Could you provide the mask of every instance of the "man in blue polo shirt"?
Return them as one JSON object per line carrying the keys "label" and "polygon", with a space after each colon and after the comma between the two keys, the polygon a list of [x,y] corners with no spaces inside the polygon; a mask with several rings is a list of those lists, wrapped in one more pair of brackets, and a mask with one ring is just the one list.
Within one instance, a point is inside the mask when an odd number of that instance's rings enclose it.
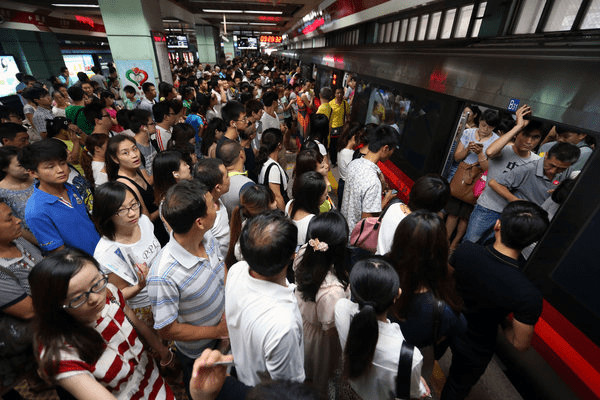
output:
{"label": "man in blue polo shirt", "polygon": [[62,249],[66,246],[80,249],[92,255],[100,238],[89,216],[84,200],[78,193],[74,186],[66,183],[69,176],[69,167],[67,163],[67,148],[62,142],[52,139],[46,139],[25,147],[19,157],[19,162],[35,178],[40,182],[35,185],[34,191],[27,203],[25,211],[25,219],[27,224],[36,238],[42,251],[47,253]]}

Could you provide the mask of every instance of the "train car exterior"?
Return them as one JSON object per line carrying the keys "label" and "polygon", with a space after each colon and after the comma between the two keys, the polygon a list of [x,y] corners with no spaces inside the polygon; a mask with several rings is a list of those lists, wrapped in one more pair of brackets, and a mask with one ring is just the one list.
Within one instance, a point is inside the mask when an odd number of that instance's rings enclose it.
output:
{"label": "train car exterior", "polygon": [[[471,103],[513,113],[519,105],[530,104],[536,118],[581,129],[596,138],[600,113],[600,93],[589,83],[596,81],[600,53],[584,46],[577,49],[547,48],[525,43],[510,46],[500,43],[487,44],[464,48],[396,48],[392,46],[374,46],[342,49],[328,48],[281,51],[283,56],[315,67],[317,84],[340,85],[345,73],[350,73],[359,79],[352,119],[367,123],[373,108],[373,93],[380,92],[379,98],[394,95],[411,105],[402,128],[401,150],[382,169],[391,184],[398,189],[401,197],[406,199],[413,180],[428,172],[442,173],[448,159],[464,106]],[[600,233],[600,184],[600,154],[595,151],[577,180],[575,187],[553,220],[550,227],[530,257],[524,271],[540,289],[545,297],[542,317],[536,326],[533,347],[579,398],[600,398],[600,296],[595,286],[600,276],[600,261],[596,258],[597,238]],[[519,367],[535,375],[534,367],[526,365]]]}

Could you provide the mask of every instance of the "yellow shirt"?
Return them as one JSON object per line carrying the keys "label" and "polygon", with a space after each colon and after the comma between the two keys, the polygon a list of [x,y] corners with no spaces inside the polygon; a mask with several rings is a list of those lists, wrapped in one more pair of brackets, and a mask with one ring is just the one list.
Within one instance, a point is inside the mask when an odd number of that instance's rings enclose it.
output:
{"label": "yellow shirt", "polygon": [[349,117],[349,105],[345,99],[341,104],[337,104],[334,98],[329,104],[332,110],[330,121],[330,127],[333,128],[343,127],[345,118]]}
{"label": "yellow shirt", "polygon": [[317,110],[316,114],[322,114],[328,117],[331,127],[331,121],[332,109],[329,103],[322,103]]}

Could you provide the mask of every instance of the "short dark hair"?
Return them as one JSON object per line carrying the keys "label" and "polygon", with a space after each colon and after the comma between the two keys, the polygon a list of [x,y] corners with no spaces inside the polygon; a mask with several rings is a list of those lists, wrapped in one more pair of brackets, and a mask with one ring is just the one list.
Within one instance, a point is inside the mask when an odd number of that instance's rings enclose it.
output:
{"label": "short dark hair", "polygon": [[412,186],[409,196],[408,206],[411,211],[415,211],[422,209],[433,212],[437,212],[444,208],[450,197],[450,187],[447,181],[438,174],[427,174],[417,179]]}
{"label": "short dark hair", "polygon": [[167,115],[168,115],[170,110],[173,109],[171,102],[164,100],[166,101],[161,101],[157,103],[152,106],[152,111],[154,116],[154,120],[158,123],[162,122]]}
{"label": "short dark hair", "polygon": [[486,122],[489,126],[496,128],[499,124],[500,122],[500,118],[498,112],[494,110],[488,109],[483,112],[483,113],[480,118],[480,122],[482,120]]}
{"label": "short dark hair", "polygon": [[273,103],[277,101],[278,99],[278,94],[272,91],[266,91],[262,96],[261,100],[265,107],[269,107],[273,105]]}
{"label": "short dark hair", "polygon": [[68,93],[70,98],[75,101],[79,101],[83,100],[85,93],[81,87],[73,85],[74,86],[69,87],[67,90]]}
{"label": "short dark hair", "polygon": [[217,185],[223,183],[223,174],[220,169],[220,165],[224,165],[222,160],[215,158],[201,158],[196,164],[193,169],[193,175],[196,180],[200,182],[207,187],[208,191],[212,191]]}
{"label": "short dark hair", "polygon": [[10,140],[14,140],[16,136],[19,132],[27,132],[27,129],[22,125],[15,123],[8,122],[0,124],[0,143],[4,139]]}
{"label": "short dark hair", "polygon": [[104,112],[104,108],[101,104],[97,103],[90,103],[84,107],[83,112],[85,117],[90,124],[90,125],[95,126],[95,119],[102,120]]}
{"label": "short dark hair", "polygon": [[317,114],[315,113],[310,115],[309,119],[308,136],[309,138],[318,140],[322,144],[327,147],[327,140],[329,133],[329,129],[330,123],[329,119],[326,115],[322,114]]}
{"label": "short dark hair", "polygon": [[221,110],[222,119],[224,120],[225,124],[229,127],[231,121],[235,121],[239,119],[240,114],[245,113],[245,107],[240,103],[236,101],[230,101],[223,106]]}
{"label": "short dark hair", "polygon": [[216,157],[221,160],[226,168],[236,163],[239,158],[240,152],[243,148],[239,142],[231,140],[226,140],[217,146]]}
{"label": "short dark hair", "polygon": [[246,115],[251,117],[252,113],[259,113],[262,109],[263,111],[263,104],[257,99],[250,99],[246,104]]}
{"label": "short dark hair", "polygon": [[247,222],[242,231],[240,239],[241,250],[244,257],[251,269],[264,276],[269,277],[275,276],[287,267],[290,263],[296,247],[297,241],[297,228],[295,224],[280,211],[270,211],[254,217]]}
{"label": "short dark hair", "polygon": [[[105,236],[110,240],[114,240],[116,231],[112,216],[114,216],[125,200],[127,192],[132,194],[136,201],[140,202],[140,200],[132,189],[128,186],[120,182],[113,181],[102,184],[96,187],[94,194],[94,203],[92,219],[100,235]],[[141,207],[139,211],[141,216]]]}
{"label": "short dark hair", "polygon": [[21,152],[18,159],[20,164],[26,169],[32,171],[36,171],[39,164],[48,161],[66,161],[68,155],[66,146],[60,141],[48,138],[34,143],[24,147]]}
{"label": "short dark hair", "polygon": [[135,109],[128,112],[127,117],[128,115],[128,123],[129,129],[133,132],[137,134],[140,130],[142,126],[147,124],[149,119],[153,118],[149,111],[140,109]]}
{"label": "short dark hair", "polygon": [[46,120],[46,126],[47,138],[52,138],[60,134],[63,129],[69,129],[69,124],[68,120],[64,117],[54,117],[56,118]]}
{"label": "short dark hair", "polygon": [[207,215],[207,205],[205,200],[205,196],[208,191],[206,187],[196,180],[183,180],[173,186],[167,191],[162,207],[163,216],[166,221],[173,230],[174,233],[183,234],[189,232],[196,220]]}
{"label": "short dark hair", "polygon": [[35,87],[27,88],[23,93],[23,97],[32,101],[37,104],[36,101],[45,96],[49,94],[49,92],[45,89],[41,87],[39,87],[33,86]]}
{"label": "short dark hair", "polygon": [[126,85],[123,89],[125,93],[136,94],[136,91],[134,87],[130,85]]}
{"label": "short dark hair", "polygon": [[334,98],[334,94],[331,88],[329,87],[322,87],[319,93],[320,98],[321,97],[322,97],[327,100],[330,101]]}
{"label": "short dark hair", "polygon": [[503,244],[510,248],[517,250],[521,250],[540,239],[549,225],[548,213],[539,206],[531,202],[522,200],[518,200],[510,203],[505,207],[500,217],[500,221],[501,225],[500,230],[501,240]]}
{"label": "short dark hair", "polygon": [[149,82],[145,82],[142,86],[142,89],[144,93],[148,93],[151,89],[151,88],[155,86],[153,83]]}
{"label": "short dark hair", "polygon": [[303,210],[314,215],[319,215],[320,199],[327,187],[323,175],[315,171],[309,171],[295,177],[298,182],[294,184],[292,208],[290,212],[290,216],[292,219],[298,210]]}
{"label": "short dark hair", "polygon": [[36,80],[36,78],[34,76],[27,74],[25,75],[23,75],[22,80],[23,83],[35,82]]}
{"label": "short dark hair", "polygon": [[550,124],[536,119],[532,119],[523,129],[519,134],[524,134],[531,137],[532,132],[539,131],[542,137],[546,136],[551,128]]}
{"label": "short dark hair", "polygon": [[547,158],[555,158],[560,161],[571,164],[575,163],[578,159],[580,155],[580,149],[576,146],[572,144],[564,142],[559,142],[554,145],[549,151],[548,149]]}
{"label": "short dark hair", "polygon": [[373,131],[368,134],[368,149],[373,152],[377,152],[383,147],[387,145],[391,148],[396,148],[399,143],[399,136],[397,131],[391,126],[384,125],[378,127]]}

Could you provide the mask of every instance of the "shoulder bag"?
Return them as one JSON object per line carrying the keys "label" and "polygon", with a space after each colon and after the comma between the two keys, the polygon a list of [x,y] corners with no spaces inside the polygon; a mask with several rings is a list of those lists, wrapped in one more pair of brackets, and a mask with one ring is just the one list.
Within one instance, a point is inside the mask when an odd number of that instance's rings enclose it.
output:
{"label": "shoulder bag", "polygon": [[451,195],[456,198],[472,205],[476,204],[477,200],[474,195],[473,191],[473,187],[484,171],[480,166],[479,163],[471,164],[465,163],[463,160],[459,165],[450,183]]}

